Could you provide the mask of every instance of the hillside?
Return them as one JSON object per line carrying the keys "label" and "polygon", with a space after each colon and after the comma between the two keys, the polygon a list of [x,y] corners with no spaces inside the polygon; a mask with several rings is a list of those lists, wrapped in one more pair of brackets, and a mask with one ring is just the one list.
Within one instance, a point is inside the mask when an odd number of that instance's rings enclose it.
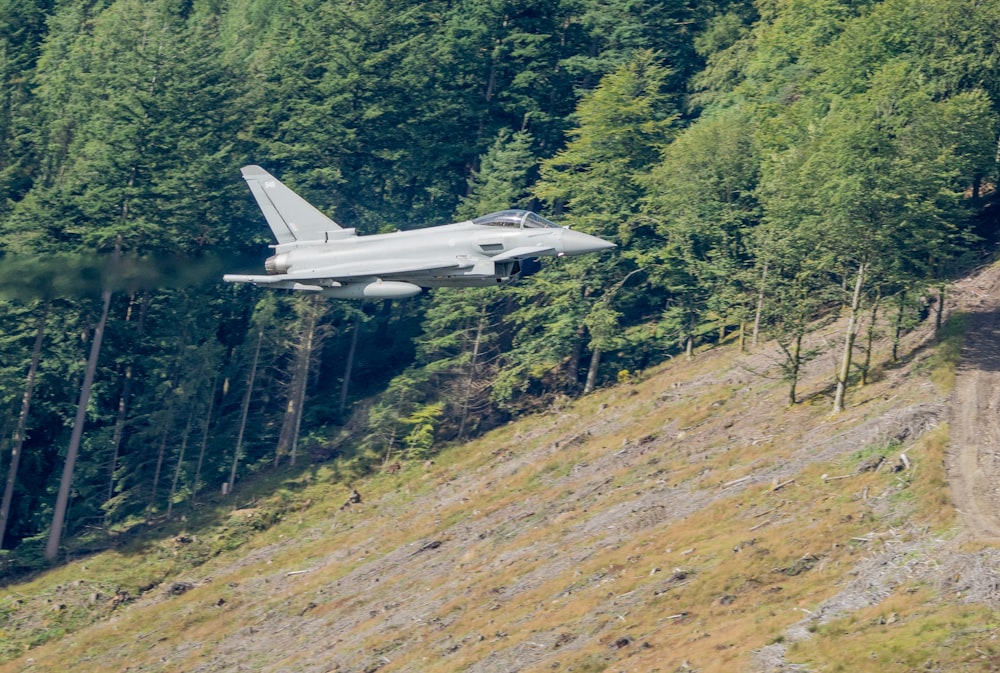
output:
{"label": "hillside", "polygon": [[[27,671],[555,671],[985,671],[999,668],[1000,551],[995,547],[996,521],[986,499],[991,489],[977,440],[989,429],[969,402],[995,400],[997,369],[992,333],[999,318],[1000,268],[993,267],[949,290],[956,306],[937,341],[929,320],[905,337],[900,363],[887,363],[888,343],[881,343],[871,384],[850,390],[846,412],[831,417],[829,384],[844,325],[834,322],[811,334],[809,346],[823,352],[809,364],[800,387],[804,403],[788,408],[784,383],[770,375],[778,356],[774,345],[743,355],[732,344],[670,362],[631,380],[504,427],[468,444],[447,448],[431,463],[394,464],[377,476],[353,479],[346,464],[321,464],[264,486],[238,509],[219,503],[218,518],[77,561],[2,591],[3,671]],[[963,326],[970,331],[962,367],[956,367]],[[362,502],[347,504],[354,487]]]}

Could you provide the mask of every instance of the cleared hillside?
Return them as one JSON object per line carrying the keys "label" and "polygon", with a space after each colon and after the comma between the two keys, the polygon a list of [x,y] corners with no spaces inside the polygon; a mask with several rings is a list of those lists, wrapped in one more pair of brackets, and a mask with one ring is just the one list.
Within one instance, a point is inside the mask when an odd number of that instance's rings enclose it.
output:
{"label": "cleared hillside", "polygon": [[[809,364],[800,391],[805,402],[789,408],[784,384],[774,374],[777,351],[768,345],[749,355],[730,345],[671,362],[642,377],[506,426],[474,442],[445,449],[432,464],[402,464],[375,476],[351,480],[349,466],[326,463],[286,477],[270,492],[221,510],[219,520],[80,560],[2,591],[0,638],[10,659],[0,671],[577,671],[881,670],[985,671],[999,668],[1000,551],[957,516],[948,482],[949,419],[962,327],[992,328],[973,312],[990,312],[999,271],[991,269],[955,287],[956,304],[974,316],[952,315],[937,341],[929,323],[907,335],[899,364],[890,364],[883,343],[870,385],[851,390],[847,412],[831,417],[829,393],[843,325],[833,323],[812,335],[809,346],[823,352]],[[352,487],[362,502],[346,505]],[[27,644],[49,641],[17,656]]]}

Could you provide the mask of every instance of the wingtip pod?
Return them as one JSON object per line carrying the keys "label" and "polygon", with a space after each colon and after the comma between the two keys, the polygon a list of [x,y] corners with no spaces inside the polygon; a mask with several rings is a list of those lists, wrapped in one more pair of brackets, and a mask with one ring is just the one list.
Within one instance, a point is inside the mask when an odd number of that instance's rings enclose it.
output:
{"label": "wingtip pod", "polygon": [[252,277],[248,275],[232,274],[225,274],[222,281],[230,283],[249,282],[253,282]]}

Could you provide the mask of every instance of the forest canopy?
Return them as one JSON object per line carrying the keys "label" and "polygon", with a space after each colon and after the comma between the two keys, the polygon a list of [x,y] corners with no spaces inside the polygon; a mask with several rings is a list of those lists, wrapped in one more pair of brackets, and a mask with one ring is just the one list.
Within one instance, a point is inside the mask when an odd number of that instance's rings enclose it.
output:
{"label": "forest canopy", "polygon": [[[16,567],[55,557],[63,536],[170,518],[208,491],[238,491],[240,478],[289,463],[337,460],[356,468],[431,457],[439,443],[468,437],[524,413],[728,338],[750,349],[763,337],[777,340],[785,356],[779,367],[794,405],[803,338],[823,315],[851,316],[830,405],[842,409],[849,386],[867,376],[857,318],[884,312],[896,336],[944,300],[943,283],[996,240],[1000,5],[963,0],[780,0],[689,2],[677,0],[404,1],[0,0],[0,418],[0,475],[5,475],[0,540]],[[600,257],[556,260],[510,287],[436,291],[407,301],[351,303],[221,284],[222,272],[259,269],[271,239],[239,173],[241,165],[262,164],[336,220],[365,234],[439,224],[506,208],[528,208],[619,245]]]}

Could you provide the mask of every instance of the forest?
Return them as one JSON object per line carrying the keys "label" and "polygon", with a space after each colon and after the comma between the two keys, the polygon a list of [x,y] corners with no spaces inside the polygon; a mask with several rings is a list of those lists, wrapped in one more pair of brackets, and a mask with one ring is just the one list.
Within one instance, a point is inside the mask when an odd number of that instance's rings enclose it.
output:
{"label": "forest", "polygon": [[[282,466],[331,460],[360,471],[402,460],[427,460],[442,443],[468,438],[525,413],[640,375],[645,368],[726,340],[750,350],[762,339],[777,340],[785,357],[774,365],[796,405],[798,369],[815,354],[802,348],[803,336],[828,317],[850,316],[828,392],[832,414],[868,376],[867,352],[877,329],[895,339],[918,321],[940,316],[946,281],[973,265],[995,244],[1000,58],[1000,4],[961,0],[394,0],[232,0],[0,0],[0,484],[0,570],[38,567],[79,546],[107,544],[114,532],[180,515],[221,490],[238,498],[241,480]],[[339,222],[366,234],[440,224],[517,206],[618,243],[611,253],[546,262],[539,273],[503,288],[437,290],[409,300],[357,303],[223,284],[225,272],[258,272],[272,240],[238,170],[249,162],[262,165]]]}

